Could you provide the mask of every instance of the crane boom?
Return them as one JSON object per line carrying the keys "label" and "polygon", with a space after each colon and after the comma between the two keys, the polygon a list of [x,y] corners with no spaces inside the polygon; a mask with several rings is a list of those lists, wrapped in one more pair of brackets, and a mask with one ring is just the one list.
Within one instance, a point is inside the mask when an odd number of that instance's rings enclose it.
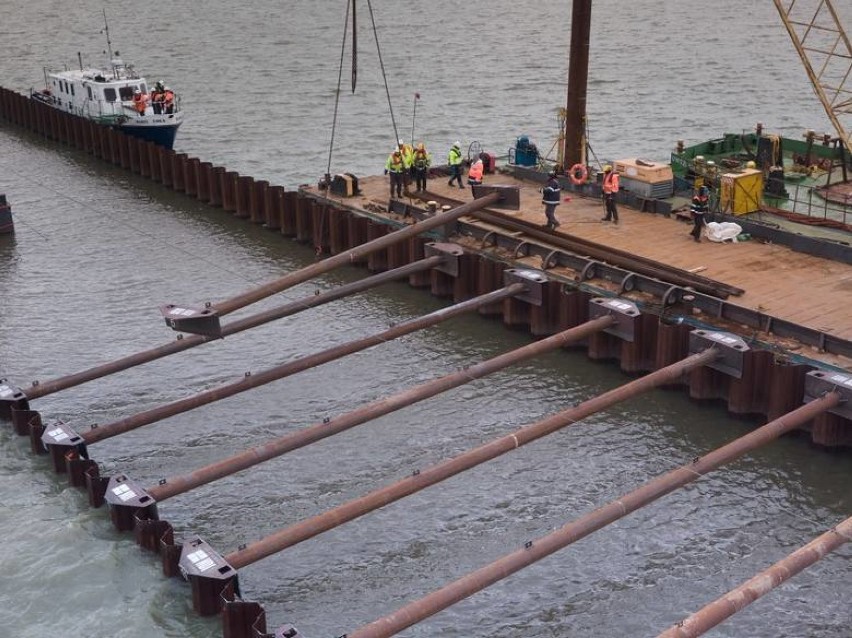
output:
{"label": "crane boom", "polygon": [[852,153],[852,76],[852,47],[831,0],[788,0],[786,8],[781,0],[773,0],[782,20],[803,63],[811,83],[839,137],[847,149]]}

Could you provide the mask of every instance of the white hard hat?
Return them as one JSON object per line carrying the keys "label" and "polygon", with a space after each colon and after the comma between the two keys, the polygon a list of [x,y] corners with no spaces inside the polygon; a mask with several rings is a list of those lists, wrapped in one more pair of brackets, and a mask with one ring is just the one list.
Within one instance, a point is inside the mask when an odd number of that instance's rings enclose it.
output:
{"label": "white hard hat", "polygon": [[458,140],[454,142],[454,146],[459,147],[460,147],[460,140],[459,142]]}
{"label": "white hard hat", "polygon": [[403,145],[405,144],[404,140],[400,138],[398,141],[398,145]]}

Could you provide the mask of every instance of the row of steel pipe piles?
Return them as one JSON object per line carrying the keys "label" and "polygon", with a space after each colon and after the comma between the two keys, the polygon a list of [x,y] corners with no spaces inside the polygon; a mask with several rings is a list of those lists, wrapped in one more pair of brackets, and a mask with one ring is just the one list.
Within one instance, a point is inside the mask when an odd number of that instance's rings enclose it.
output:
{"label": "row of steel pipe piles", "polygon": [[[9,382],[0,383],[0,414],[10,419],[16,432],[29,436],[34,453],[49,454],[55,472],[66,473],[72,485],[86,488],[92,506],[107,504],[116,529],[133,532],[139,545],[158,553],[166,575],[181,575],[191,583],[193,606],[201,615],[221,614],[225,637],[269,635],[262,605],[240,599],[238,570],[490,460],[660,385],[686,385],[694,398],[726,398],[732,412],[769,415],[770,423],[634,490],[501,559],[348,635],[390,636],[624,516],[716,468],[796,428],[808,428],[816,440],[842,445],[849,433],[851,376],[777,361],[771,352],[756,350],[735,334],[661,322],[659,316],[641,312],[632,299],[595,296],[556,281],[546,272],[482,259],[454,244],[427,241],[423,233],[451,234],[462,216],[471,214],[495,223],[494,213],[481,210],[513,199],[510,193],[485,188],[476,201],[396,229],[395,222],[342,206],[320,194],[274,192],[273,187],[164,149],[154,150],[119,133],[46,108],[0,88],[0,115],[63,143],[70,144],[251,221],[307,242],[334,256],[269,283],[215,303],[162,306],[167,325],[189,337],[23,390]],[[585,346],[592,359],[618,358],[626,372],[651,372],[614,390],[592,398],[323,513],[288,526],[264,538],[245,543],[235,538],[231,552],[219,552],[198,535],[176,543],[173,528],[158,512],[165,501],[399,409],[549,351],[572,345]],[[148,485],[123,473],[102,478],[99,464],[90,457],[90,445],[274,381],[473,310],[501,318],[509,326],[525,326],[544,339],[360,407],[218,461]],[[29,405],[32,400],[304,310],[400,277],[454,301],[452,307],[394,326],[389,330],[246,376],[239,381],[81,432],[66,423],[49,423]],[[229,324],[220,323],[225,315],[345,264],[362,263],[380,275]],[[849,539],[849,521],[845,521],[770,571],[788,577]],[[700,628],[719,620],[771,588],[758,576],[759,584],[745,583],[744,589],[676,627]],[[275,629],[275,636],[298,636],[292,624]]]}

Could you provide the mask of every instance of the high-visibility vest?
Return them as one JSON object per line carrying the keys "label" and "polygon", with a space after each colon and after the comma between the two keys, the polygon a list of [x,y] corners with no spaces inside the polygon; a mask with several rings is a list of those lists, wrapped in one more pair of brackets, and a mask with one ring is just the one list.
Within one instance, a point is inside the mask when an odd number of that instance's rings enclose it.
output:
{"label": "high-visibility vest", "polygon": [[469,179],[477,182],[481,182],[484,170],[484,165],[482,161],[477,161],[470,167],[468,177]]}
{"label": "high-visibility vest", "polygon": [[393,152],[388,158],[385,168],[390,172],[395,173],[402,173],[405,167],[404,162],[402,155],[398,152]]}
{"label": "high-visibility vest", "polygon": [[461,150],[454,146],[450,150],[448,156],[448,164],[452,166],[461,164],[462,160]]}
{"label": "high-visibility vest", "polygon": [[134,105],[138,113],[143,114],[146,108],[147,104],[147,95],[143,94],[135,94],[133,98]]}
{"label": "high-visibility vest", "polygon": [[171,105],[174,101],[175,96],[174,92],[170,91],[165,91],[164,96],[164,103],[167,105]]}
{"label": "high-visibility vest", "polygon": [[402,156],[404,167],[407,169],[411,167],[413,163],[414,150],[411,145],[407,144],[403,144],[400,150]]}
{"label": "high-visibility vest", "polygon": [[414,167],[418,169],[424,169],[430,166],[431,159],[425,150],[416,149],[414,156]]}
{"label": "high-visibility vest", "polygon": [[617,193],[619,189],[619,179],[616,173],[612,171],[604,175],[603,184],[603,192],[606,194],[610,194]]}

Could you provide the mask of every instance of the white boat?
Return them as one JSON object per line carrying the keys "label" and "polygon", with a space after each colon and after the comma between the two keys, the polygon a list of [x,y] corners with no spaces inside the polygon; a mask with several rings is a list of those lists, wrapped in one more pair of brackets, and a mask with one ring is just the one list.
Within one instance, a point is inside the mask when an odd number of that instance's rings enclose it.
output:
{"label": "white boat", "polygon": [[[31,92],[31,97],[54,108],[94,121],[100,124],[115,127],[131,135],[151,141],[167,148],[172,148],[178,128],[184,119],[178,96],[172,91],[170,103],[152,99],[152,86],[130,65],[124,65],[117,51],[110,58],[110,68],[84,68],[81,61],[79,70],[45,71],[45,89]],[[144,104],[134,100],[137,91]]]}

